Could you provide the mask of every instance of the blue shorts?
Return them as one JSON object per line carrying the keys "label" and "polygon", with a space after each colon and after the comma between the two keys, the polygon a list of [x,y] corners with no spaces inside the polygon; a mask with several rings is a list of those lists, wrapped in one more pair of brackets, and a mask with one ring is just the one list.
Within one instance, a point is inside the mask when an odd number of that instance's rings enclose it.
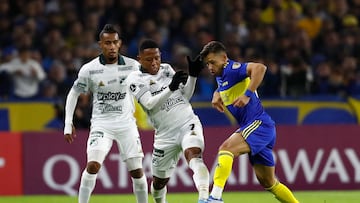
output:
{"label": "blue shorts", "polygon": [[260,120],[255,120],[240,128],[235,132],[240,132],[249,146],[251,151],[248,155],[252,165],[257,164],[268,166],[274,166],[275,163],[272,151],[275,144],[276,138],[276,131],[274,123],[264,123]]}

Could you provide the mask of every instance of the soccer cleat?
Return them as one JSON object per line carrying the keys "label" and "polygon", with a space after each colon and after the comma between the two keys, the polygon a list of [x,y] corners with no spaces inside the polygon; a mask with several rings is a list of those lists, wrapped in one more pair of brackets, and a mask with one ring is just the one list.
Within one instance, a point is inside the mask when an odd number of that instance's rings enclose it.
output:
{"label": "soccer cleat", "polygon": [[200,199],[199,198],[198,203],[207,203],[209,202],[205,199]]}
{"label": "soccer cleat", "polygon": [[224,203],[224,202],[221,198],[219,199],[213,198],[215,197],[210,196],[207,201],[207,203]]}

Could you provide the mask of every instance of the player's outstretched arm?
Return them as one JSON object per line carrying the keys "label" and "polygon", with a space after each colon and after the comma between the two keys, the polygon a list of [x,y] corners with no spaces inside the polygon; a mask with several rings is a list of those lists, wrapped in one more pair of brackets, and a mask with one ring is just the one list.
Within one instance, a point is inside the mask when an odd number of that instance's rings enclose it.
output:
{"label": "player's outstretched arm", "polygon": [[145,85],[146,81],[143,80],[137,73],[131,74],[127,77],[127,82],[130,92],[138,101],[142,106],[145,110],[150,110],[162,103],[176,90],[179,88],[180,83],[186,84],[187,77],[188,77],[186,73],[182,71],[181,73],[175,73],[170,84],[169,84],[167,88],[164,89],[157,94],[151,94],[149,87]]}
{"label": "player's outstretched arm", "polygon": [[186,56],[188,65],[189,77],[183,89],[183,93],[184,97],[190,100],[195,90],[195,87],[197,78],[204,67],[202,62],[200,59],[200,55],[199,55],[193,60],[189,57],[191,56]]}

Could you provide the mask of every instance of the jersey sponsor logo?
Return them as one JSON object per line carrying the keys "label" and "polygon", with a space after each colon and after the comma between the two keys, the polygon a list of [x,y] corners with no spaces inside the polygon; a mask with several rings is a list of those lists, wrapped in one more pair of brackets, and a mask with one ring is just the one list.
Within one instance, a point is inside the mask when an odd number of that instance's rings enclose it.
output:
{"label": "jersey sponsor logo", "polygon": [[90,76],[91,75],[96,74],[101,74],[105,71],[102,69],[98,69],[100,70],[93,70],[89,71]]}
{"label": "jersey sponsor logo", "polygon": [[232,69],[236,69],[240,68],[241,64],[237,62],[236,62],[232,65]]}
{"label": "jersey sponsor logo", "polygon": [[163,103],[160,109],[163,110],[168,111],[174,107],[180,104],[185,104],[185,102],[183,98],[184,97],[178,97],[174,98],[171,98],[167,99],[165,103]]}
{"label": "jersey sponsor logo", "polygon": [[226,81],[222,83],[221,86],[225,86],[228,85],[228,81]]}
{"label": "jersey sponsor logo", "polygon": [[81,90],[86,88],[86,84],[85,83],[81,83],[79,81],[76,85],[76,88],[81,89]]}
{"label": "jersey sponsor logo", "polygon": [[118,80],[116,79],[114,79],[109,81],[106,83],[110,84],[114,83]]}
{"label": "jersey sponsor logo", "polygon": [[101,103],[98,109],[99,109],[101,113],[115,112],[119,112],[122,113],[122,106],[114,106],[110,104],[105,103]]}
{"label": "jersey sponsor logo", "polygon": [[93,138],[98,137],[102,137],[100,138],[104,137],[104,133],[100,131],[95,131],[91,132],[90,136]]}
{"label": "jersey sponsor logo", "polygon": [[165,151],[160,149],[154,148],[153,152],[153,156],[160,157],[164,157],[165,152],[163,152]]}
{"label": "jersey sponsor logo", "polygon": [[151,93],[152,96],[156,95],[160,93],[165,89],[168,87],[163,86],[161,89],[156,91],[152,92]]}
{"label": "jersey sponsor logo", "polygon": [[122,71],[131,70],[134,68],[131,66],[121,66],[123,67],[118,67],[118,71]]}
{"label": "jersey sponsor logo", "polygon": [[114,92],[116,93],[110,92],[105,93],[99,92],[97,94],[97,99],[101,101],[105,101],[112,100],[117,101],[125,98],[126,94],[126,92],[123,93],[119,92]]}

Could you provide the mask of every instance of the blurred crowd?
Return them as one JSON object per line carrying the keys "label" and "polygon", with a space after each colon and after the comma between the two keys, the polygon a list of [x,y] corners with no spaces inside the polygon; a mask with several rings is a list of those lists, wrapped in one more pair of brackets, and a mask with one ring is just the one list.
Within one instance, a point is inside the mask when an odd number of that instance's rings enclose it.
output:
{"label": "blurred crowd", "polygon": [[[360,58],[360,32],[359,28],[360,12],[360,0],[215,0],[41,0],[0,0],[0,100],[13,99],[49,99],[63,102],[81,66],[99,54],[98,42],[98,32],[107,23],[115,24],[120,31],[123,42],[121,54],[135,58],[137,54],[137,45],[143,38],[152,38],[160,44],[163,62],[171,63],[176,69],[187,69],[185,55],[196,57],[204,44],[212,40],[220,40],[226,45],[229,57],[234,60],[263,62],[268,68],[264,81],[258,91],[262,98],[299,98],[311,95],[329,95],[343,97],[360,94],[360,70],[358,66]],[[197,87],[193,100],[209,100],[216,85],[214,80],[205,69],[197,83]],[[83,94],[77,107],[85,109],[78,114],[89,111],[88,96]],[[215,23],[222,19],[223,23]]]}

